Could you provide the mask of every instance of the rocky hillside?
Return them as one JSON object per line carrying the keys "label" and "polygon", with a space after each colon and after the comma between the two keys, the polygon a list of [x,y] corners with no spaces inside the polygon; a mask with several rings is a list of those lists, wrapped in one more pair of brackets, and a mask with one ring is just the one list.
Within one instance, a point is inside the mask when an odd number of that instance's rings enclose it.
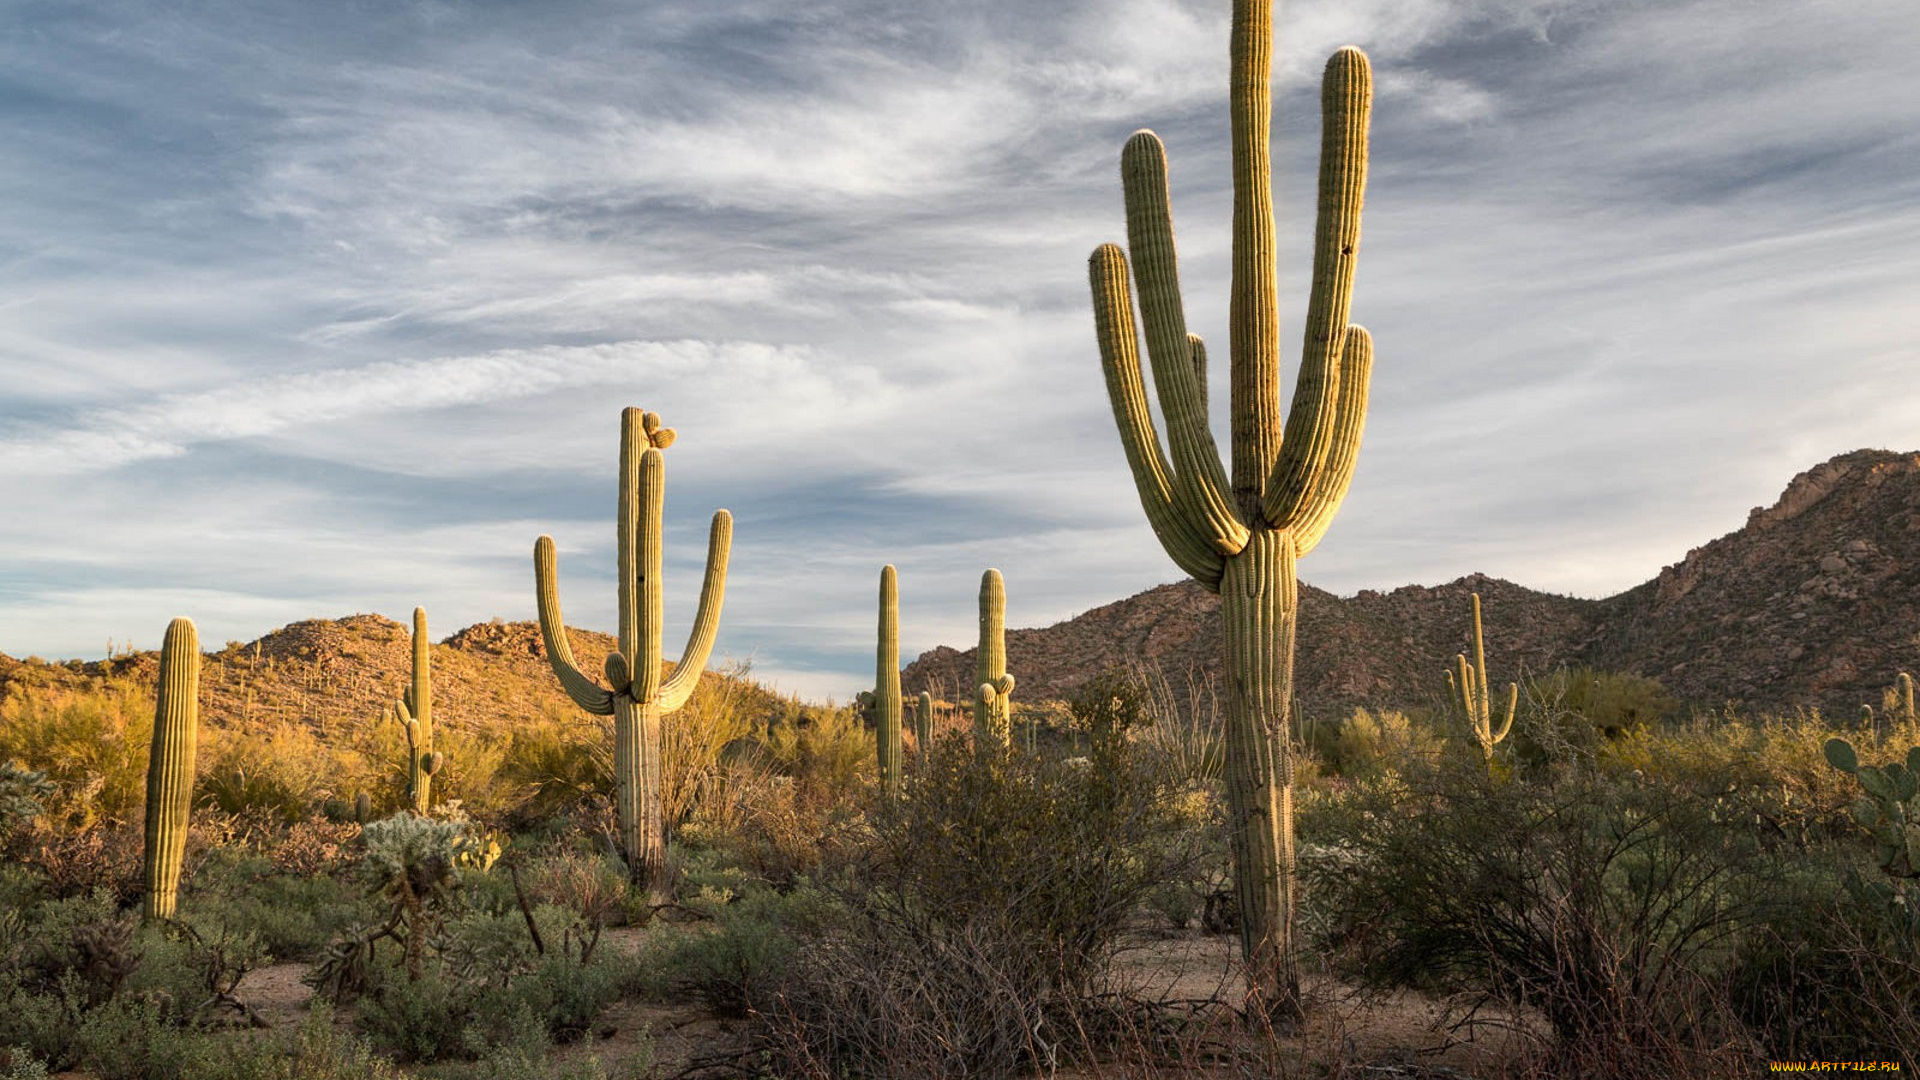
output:
{"label": "rocky hillside", "polygon": [[[201,713],[209,722],[264,727],[293,720],[327,731],[339,726],[380,722],[411,676],[410,627],[378,615],[355,615],[336,620],[306,620],[271,632],[251,644],[235,642],[202,658]],[[434,708],[437,719],[453,719],[469,729],[498,730],[534,717],[587,720],[560,688],[549,667],[541,635],[535,622],[492,622],[466,627],[433,647]],[[158,653],[142,651],[99,662],[16,660],[0,654],[0,701],[18,684],[86,686],[103,678],[129,678],[148,688],[157,682]],[[614,645],[612,636],[569,628],[569,642],[577,662],[594,672]],[[766,691],[745,680],[730,680],[727,685],[753,708],[772,714],[782,704]]]}
{"label": "rocky hillside", "polygon": [[[1587,664],[1657,678],[1680,698],[1710,707],[1731,701],[1762,710],[1811,706],[1848,716],[1879,696],[1900,670],[1920,668],[1920,454],[1865,450],[1841,455],[1794,478],[1775,505],[1753,510],[1746,527],[1696,549],[1652,580],[1611,598],[1586,600],[1548,594],[1479,574],[1434,587],[1411,586],[1341,598],[1303,584],[1297,661],[1299,706],[1310,716],[1338,715],[1357,705],[1398,706],[1430,702],[1444,687],[1445,664],[1469,642],[1470,593],[1481,593],[1492,677],[1499,682],[1565,665]],[[1218,675],[1220,620],[1217,598],[1190,582],[1158,587],[1049,628],[1008,631],[1009,665],[1026,700],[1065,697],[1088,676],[1115,664],[1143,658],[1170,674]],[[972,682],[973,652],[941,647],[923,655],[905,671],[910,692],[929,686],[954,692]]]}

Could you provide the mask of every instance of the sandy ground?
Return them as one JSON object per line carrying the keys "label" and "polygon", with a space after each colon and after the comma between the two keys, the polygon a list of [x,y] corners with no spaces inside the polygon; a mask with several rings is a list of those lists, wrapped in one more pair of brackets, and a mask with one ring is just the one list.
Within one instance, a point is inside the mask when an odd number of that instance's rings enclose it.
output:
{"label": "sandy ground", "polygon": [[[1446,1003],[1415,994],[1362,995],[1334,979],[1309,975],[1304,983],[1312,1011],[1300,1031],[1272,1038],[1255,1037],[1224,1019],[1196,1039],[1225,1063],[1186,1076],[1248,1076],[1251,1062],[1280,1075],[1397,1078],[1401,1079],[1495,1077],[1536,1045],[1512,1016],[1482,1010],[1478,1023],[1456,1028],[1457,1014]],[[628,1000],[611,1007],[588,1038],[555,1052],[565,1061],[595,1056],[614,1071],[640,1061],[650,1044],[658,1076],[671,1076],[695,1060],[736,1044],[740,1023],[714,1016],[697,1002],[658,1004]],[[1121,985],[1138,996],[1169,1001],[1237,1000],[1233,939],[1190,932],[1139,938],[1119,959]],[[285,962],[250,972],[235,995],[278,1029],[294,1027],[305,1015],[310,991],[300,980],[308,965]],[[627,928],[609,931],[608,946],[636,951],[648,931]],[[1170,1074],[1097,1069],[1059,1072],[1061,1080]]]}

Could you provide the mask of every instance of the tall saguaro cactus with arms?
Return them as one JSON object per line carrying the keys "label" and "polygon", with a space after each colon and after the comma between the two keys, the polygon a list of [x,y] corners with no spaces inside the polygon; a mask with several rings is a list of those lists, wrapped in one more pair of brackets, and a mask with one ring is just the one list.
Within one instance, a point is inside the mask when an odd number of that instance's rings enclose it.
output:
{"label": "tall saguaro cactus with arms", "polygon": [[406,793],[408,805],[414,814],[423,816],[429,812],[431,780],[444,763],[444,757],[433,749],[433,731],[431,673],[431,646],[424,609],[416,606],[413,615],[411,679],[408,688],[395,704],[393,713],[405,732],[407,743],[407,772]]}
{"label": "tall saguaro cactus with arms", "polygon": [[[1096,328],[1106,383],[1124,448],[1147,519],[1175,564],[1222,598],[1228,697],[1227,768],[1231,839],[1251,1006],[1274,1014],[1299,1011],[1291,935],[1296,896],[1289,733],[1297,601],[1295,561],[1318,544],[1347,490],[1361,439],[1372,359],[1371,338],[1348,318],[1366,169],[1371,87],[1369,63],[1360,49],[1342,48],[1327,63],[1322,89],[1323,123],[1312,275],[1302,362],[1284,429],[1279,404],[1279,328],[1270,168],[1272,0],[1234,0],[1230,84],[1234,209],[1230,312],[1231,476],[1219,458],[1206,415],[1203,345],[1187,331],[1177,277],[1164,147],[1149,130],[1132,135],[1121,156],[1130,255],[1114,244],[1101,245],[1089,260]],[[1170,461],[1152,424],[1142,376],[1129,265],[1138,282],[1140,318],[1171,453]]]}
{"label": "tall saguaro cactus with arms", "polygon": [[663,715],[679,709],[691,695],[710,655],[721,615],[733,519],[724,508],[715,512],[711,524],[705,574],[694,623],[681,659],[670,677],[663,678],[661,661],[664,615],[662,584],[664,465],[661,450],[674,442],[674,430],[662,427],[658,414],[628,407],[622,414],[619,493],[617,505],[619,629],[617,650],[607,656],[603,671],[611,688],[603,688],[574,664],[557,592],[555,550],[551,537],[541,535],[535,546],[536,590],[540,624],[549,662],[572,701],[590,713],[615,717],[616,802],[632,879],[658,902],[665,899],[665,829],[661,791],[660,727]]}

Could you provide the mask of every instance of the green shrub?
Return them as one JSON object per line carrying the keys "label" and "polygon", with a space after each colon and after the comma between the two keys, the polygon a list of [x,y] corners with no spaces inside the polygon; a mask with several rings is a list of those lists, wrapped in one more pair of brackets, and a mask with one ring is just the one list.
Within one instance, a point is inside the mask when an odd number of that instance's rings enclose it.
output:
{"label": "green shrub", "polygon": [[786,897],[765,886],[750,886],[740,894],[708,892],[705,898],[714,912],[715,926],[690,928],[675,940],[663,959],[668,983],[676,990],[693,994],[722,1016],[745,1017],[756,1008],[770,1009],[775,991],[796,948],[795,922],[811,925],[820,919],[821,897],[805,890],[796,897]]}
{"label": "green shrub", "polygon": [[47,816],[64,828],[86,829],[102,823],[133,820],[145,797],[145,771],[155,706],[154,690],[127,680],[114,680],[92,689],[14,684],[0,704],[0,758],[42,774],[58,788],[44,803]]}
{"label": "green shrub", "polygon": [[1711,1059],[1736,1029],[1715,989],[1741,936],[1758,921],[1758,900],[1775,868],[1755,856],[1753,841],[1713,820],[1709,808],[1666,789],[1571,772],[1539,786],[1487,775],[1483,769],[1446,765],[1406,776],[1405,785],[1351,819],[1354,827],[1340,848],[1307,853],[1308,890],[1332,909],[1330,942],[1350,969],[1371,985],[1485,993],[1513,1007],[1541,1010],[1565,1053],[1597,1054],[1620,1072],[1661,1075]]}
{"label": "green shrub", "polygon": [[1331,773],[1343,777],[1360,778],[1398,771],[1423,762],[1431,762],[1440,756],[1444,742],[1437,733],[1400,711],[1384,710],[1377,713],[1364,708],[1357,708],[1345,720],[1329,723],[1316,723],[1308,726],[1308,746]]}

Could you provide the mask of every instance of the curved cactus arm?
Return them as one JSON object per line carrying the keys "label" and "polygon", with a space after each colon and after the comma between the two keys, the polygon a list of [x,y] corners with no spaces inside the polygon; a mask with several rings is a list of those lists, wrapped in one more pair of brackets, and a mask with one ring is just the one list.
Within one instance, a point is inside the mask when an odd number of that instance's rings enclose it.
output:
{"label": "curved cactus arm", "polygon": [[1504,740],[1510,733],[1517,711],[1518,689],[1517,683],[1510,683],[1508,700],[1503,721],[1498,731],[1492,734],[1491,743],[1496,744]]}
{"label": "curved cactus arm", "polygon": [[1192,350],[1180,299],[1164,147],[1151,131],[1136,132],[1122,149],[1122,174],[1131,265],[1139,283],[1141,317],[1156,391],[1167,426],[1168,441],[1175,467],[1173,496],[1221,554],[1232,555],[1246,546],[1248,531],[1228,497],[1228,478],[1217,451],[1193,371]]}
{"label": "curved cactus arm", "polygon": [[1327,531],[1350,485],[1364,433],[1374,353],[1369,333],[1358,325],[1348,327],[1346,344],[1341,353],[1337,413],[1333,429],[1333,445],[1323,467],[1312,474],[1298,494],[1275,486],[1270,487],[1262,510],[1270,524],[1293,532],[1297,556],[1304,556],[1314,548]]}
{"label": "curved cactus arm", "polygon": [[534,553],[538,618],[549,663],[570,698],[581,708],[591,713],[604,716],[613,714],[613,694],[598,685],[578,668],[565,635],[564,620],[557,591],[557,562],[553,540],[548,536],[540,536],[536,543]]}
{"label": "curved cactus arm", "polygon": [[642,428],[643,412],[635,407],[623,411],[620,491],[618,507],[618,571],[621,579],[618,648],[628,660],[632,678],[631,696],[638,702],[654,701],[660,686],[664,620],[663,559],[664,459]]}
{"label": "curved cactus arm", "polygon": [[1348,46],[1337,51],[1327,62],[1322,88],[1323,130],[1311,290],[1305,324],[1302,362],[1280,452],[1266,486],[1266,504],[1271,517],[1274,496],[1292,492],[1303,497],[1333,452],[1342,402],[1340,359],[1346,340],[1366,175],[1368,124],[1372,98],[1369,65],[1363,52]]}
{"label": "curved cactus arm", "polygon": [[[1125,255],[1117,245],[1102,244],[1088,261],[1096,331],[1109,399],[1142,507],[1157,538],[1177,566],[1215,592],[1225,564],[1222,557],[1199,525],[1173,500],[1173,473],[1152,422],[1142,375]],[[1204,351],[1194,338],[1200,359],[1195,363],[1204,363]]]}
{"label": "curved cactus arm", "polygon": [[723,607],[732,536],[732,517],[726,509],[717,510],[711,522],[705,572],[694,622],[684,649],[672,675],[661,684],[658,697],[663,711],[670,712],[681,707],[690,696],[705,668],[716,638]]}

